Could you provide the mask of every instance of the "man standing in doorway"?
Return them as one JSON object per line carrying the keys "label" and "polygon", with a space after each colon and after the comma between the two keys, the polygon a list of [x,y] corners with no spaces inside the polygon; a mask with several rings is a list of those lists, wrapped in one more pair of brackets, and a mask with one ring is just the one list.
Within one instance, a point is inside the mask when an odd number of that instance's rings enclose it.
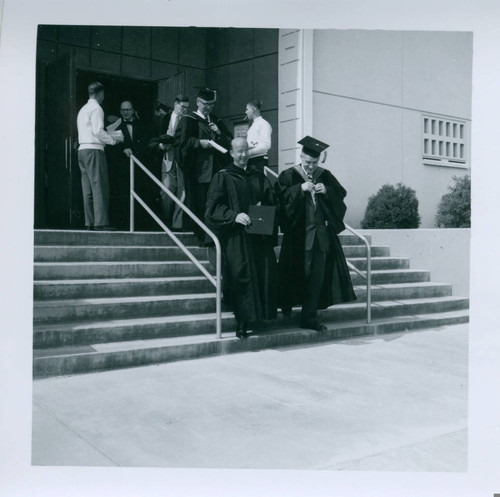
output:
{"label": "man standing in doorway", "polygon": [[104,230],[110,230],[109,219],[109,190],[108,167],[104,151],[105,145],[114,145],[121,142],[123,138],[113,139],[104,129],[104,112],[100,105],[104,101],[105,88],[100,82],[92,82],[88,88],[89,100],[80,110],[77,117],[77,124],[79,141],[78,158],[81,176],[84,206],[85,224],[87,229]]}
{"label": "man standing in doorway", "polygon": [[116,221],[119,229],[128,229],[130,221],[130,156],[133,155],[142,161],[146,147],[146,131],[142,123],[138,118],[137,114],[131,101],[123,101],[120,106],[120,112],[121,118],[116,121],[107,127],[107,132],[118,130],[122,131],[124,138],[123,143],[113,149],[109,157],[110,187],[112,200],[111,205],[112,212],[116,217]]}
{"label": "man standing in doorway", "polygon": [[[198,109],[194,112],[189,113],[181,120],[177,129],[174,146],[175,150],[175,157],[179,166],[183,170],[186,190],[186,204],[200,220],[204,219],[208,187],[215,173],[231,162],[231,158],[228,152],[222,152],[215,147],[221,146],[228,151],[233,137],[222,121],[212,114],[216,99],[216,91],[209,89],[203,89],[198,92],[197,103]],[[205,245],[205,233],[195,224],[193,228],[201,245]]]}
{"label": "man standing in doorway", "polygon": [[[184,173],[179,167],[174,156],[174,137],[181,118],[187,114],[189,107],[189,99],[186,95],[178,94],[174,101],[174,107],[173,111],[165,116],[168,127],[165,134],[159,135],[159,142],[164,150],[164,154],[161,169],[161,179],[163,184],[180,200],[184,202],[185,198]],[[163,219],[168,226],[177,229],[182,228],[182,211],[168,195],[162,190],[160,194],[162,201],[162,213]]]}

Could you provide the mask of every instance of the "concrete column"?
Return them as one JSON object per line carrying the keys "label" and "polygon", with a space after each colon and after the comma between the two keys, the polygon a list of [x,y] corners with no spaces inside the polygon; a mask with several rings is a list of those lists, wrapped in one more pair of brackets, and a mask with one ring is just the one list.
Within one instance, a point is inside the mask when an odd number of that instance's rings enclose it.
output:
{"label": "concrete column", "polygon": [[296,142],[307,134],[312,135],[313,129],[313,30],[291,30],[281,29],[279,35],[279,172],[300,162],[300,148]]}

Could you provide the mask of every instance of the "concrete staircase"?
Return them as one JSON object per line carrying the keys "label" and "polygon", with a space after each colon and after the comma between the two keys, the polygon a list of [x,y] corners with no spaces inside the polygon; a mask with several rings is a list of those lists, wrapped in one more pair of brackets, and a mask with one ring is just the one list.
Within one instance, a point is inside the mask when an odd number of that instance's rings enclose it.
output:
{"label": "concrete staircase", "polygon": [[[164,233],[97,232],[36,230],[34,265],[34,345],[33,374],[35,378],[76,374],[282,346],[432,327],[468,321],[468,298],[453,297],[451,285],[431,282],[429,271],[410,269],[409,259],[390,256],[390,247],[372,247],[373,323],[366,325],[366,293],[363,279],[353,272],[352,277],[358,299],[356,303],[335,306],[320,313],[329,330],[321,333],[297,328],[296,320],[285,322],[281,316],[242,342],[234,337],[234,318],[226,308],[222,318],[223,339],[215,339],[215,289]],[[341,234],[345,256],[357,267],[364,270],[366,266],[366,250],[353,235]],[[197,247],[193,235],[184,233],[178,235],[199,259],[210,269],[207,249]]]}

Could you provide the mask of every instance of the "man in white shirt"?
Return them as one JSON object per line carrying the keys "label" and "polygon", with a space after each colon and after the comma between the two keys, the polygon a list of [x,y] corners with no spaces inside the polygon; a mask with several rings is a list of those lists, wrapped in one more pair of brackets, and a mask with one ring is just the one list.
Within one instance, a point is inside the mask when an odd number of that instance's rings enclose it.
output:
{"label": "man in white shirt", "polygon": [[[179,94],[174,101],[174,108],[170,115],[167,114],[166,118],[169,124],[165,135],[160,135],[159,140],[160,147],[164,150],[164,154],[161,167],[161,175],[162,183],[184,203],[185,197],[184,176],[182,171],[175,160],[174,153],[174,136],[181,118],[187,114],[189,107],[189,99],[186,95]],[[177,229],[182,228],[182,211],[168,195],[162,189],[160,193],[162,201],[162,212],[163,218],[167,226]]]}
{"label": "man in white shirt", "polygon": [[256,100],[252,100],[247,104],[245,112],[247,119],[254,121],[247,132],[247,141],[249,145],[248,156],[248,166],[249,170],[257,170],[263,173],[265,167],[268,163],[267,153],[271,147],[272,126],[267,121],[262,118],[261,113],[262,101]]}
{"label": "man in white shirt", "polygon": [[114,145],[119,142],[123,141],[123,137],[114,139],[104,130],[104,112],[100,105],[104,99],[105,88],[100,82],[93,82],[88,86],[89,100],[80,110],[77,117],[77,124],[79,141],[78,158],[81,176],[84,206],[85,224],[87,229],[104,230],[109,230],[109,190],[108,167],[104,151],[104,145]]}

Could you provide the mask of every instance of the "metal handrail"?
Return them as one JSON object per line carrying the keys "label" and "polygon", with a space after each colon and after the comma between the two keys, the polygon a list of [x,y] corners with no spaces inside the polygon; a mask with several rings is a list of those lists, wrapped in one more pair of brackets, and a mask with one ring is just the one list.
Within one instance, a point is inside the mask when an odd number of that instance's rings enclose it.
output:
{"label": "metal handrail", "polygon": [[[152,217],[202,273],[215,287],[216,291],[216,338],[221,339],[222,318],[221,301],[221,248],[220,243],[216,235],[187,207],[167,188],[132,154],[130,157],[130,231],[134,233],[134,216],[135,208],[134,199],[142,205],[142,206]],[[214,243],[216,251],[216,274],[215,278],[210,274],[179,239],[163,222],[141,198],[134,190],[135,183],[134,178],[134,164],[137,164],[181,209],[206,233],[207,233]]]}
{"label": "metal handrail", "polygon": [[[346,229],[352,233],[360,239],[365,244],[367,251],[367,263],[366,274],[361,271],[353,265],[353,264],[346,260],[348,267],[362,277],[366,279],[366,315],[367,324],[371,324],[371,247],[368,239],[355,230],[350,226],[348,224],[344,223]],[[264,165],[264,172],[270,174],[277,179],[278,174],[268,167]]]}

